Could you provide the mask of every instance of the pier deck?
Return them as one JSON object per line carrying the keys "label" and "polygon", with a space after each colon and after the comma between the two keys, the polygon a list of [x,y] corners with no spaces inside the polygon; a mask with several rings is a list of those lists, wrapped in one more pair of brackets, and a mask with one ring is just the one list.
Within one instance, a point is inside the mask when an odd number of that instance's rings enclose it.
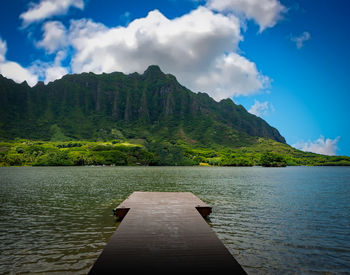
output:
{"label": "pier deck", "polygon": [[91,269],[89,274],[115,274],[124,272],[133,273],[140,272],[144,273],[169,274],[177,273],[182,274],[207,273],[224,274],[246,274],[242,268],[225,247],[203,218],[210,213],[211,208],[190,192],[135,192],[117,207],[116,215],[124,219],[115,232]]}

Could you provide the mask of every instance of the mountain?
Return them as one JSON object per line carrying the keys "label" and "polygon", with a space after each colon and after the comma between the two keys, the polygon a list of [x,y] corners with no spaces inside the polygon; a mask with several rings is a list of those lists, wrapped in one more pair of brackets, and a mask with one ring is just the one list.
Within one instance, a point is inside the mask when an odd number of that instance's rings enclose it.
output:
{"label": "mountain", "polygon": [[22,138],[38,140],[100,140],[123,139],[142,139],[148,142],[155,141],[164,141],[175,142],[179,140],[189,144],[202,145],[220,145],[234,147],[255,144],[259,137],[266,138],[285,143],[285,140],[276,129],[267,124],[264,120],[247,112],[243,105],[236,105],[230,98],[217,102],[205,93],[193,93],[179,83],[173,75],[163,73],[158,66],[152,65],[141,75],[137,73],[126,75],[120,72],[105,74],[86,73],[69,75],[46,85],[42,82],[31,88],[25,82],[18,84],[0,75],[0,139],[10,140],[16,138]]}
{"label": "mountain", "polygon": [[278,131],[263,120],[247,112],[244,107],[228,99],[217,102],[205,93],[194,93],[181,85],[173,75],[163,73],[158,66],[152,65],[142,75],[135,73],[127,75],[119,72],[98,75],[91,73],[68,75],[46,85],[42,82],[31,88],[26,82],[19,84],[0,75],[0,166],[69,165],[203,165],[248,166],[256,165],[269,166],[302,165],[350,165],[350,158],[345,156],[327,156],[303,152],[288,145]]}

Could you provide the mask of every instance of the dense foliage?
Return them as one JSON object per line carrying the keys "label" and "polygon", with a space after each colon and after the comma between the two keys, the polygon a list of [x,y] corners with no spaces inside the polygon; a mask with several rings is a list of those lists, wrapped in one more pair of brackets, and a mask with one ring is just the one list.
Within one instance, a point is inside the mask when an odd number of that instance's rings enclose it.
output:
{"label": "dense foliage", "polygon": [[238,148],[222,147],[210,148],[193,146],[179,141],[176,143],[165,142],[157,143],[154,142],[142,144],[142,140],[130,140],[130,142],[124,142],[117,140],[106,142],[101,141],[97,142],[87,141],[54,141],[46,142],[42,141],[20,140],[0,143],[0,166],[21,166],[26,165],[30,166],[99,165],[193,165],[248,166],[259,165],[271,167],[282,167],[288,165],[350,165],[350,157],[328,156],[302,152],[287,145],[271,140],[260,138],[256,144],[251,146]]}
{"label": "dense foliage", "polygon": [[276,129],[267,124],[264,120],[249,113],[241,106],[228,99],[217,102],[204,93],[195,94],[179,84],[174,76],[162,73],[158,66],[151,66],[141,75],[136,73],[128,75],[121,73],[101,74],[85,73],[77,75],[67,75],[60,79],[45,85],[41,82],[31,89],[26,82],[19,84],[0,76],[0,141],[0,166],[41,165],[202,165],[239,166],[334,165],[350,165],[349,157],[326,156],[302,152],[285,144],[285,140]]}
{"label": "dense foliage", "polygon": [[240,105],[236,105],[232,100],[228,99],[217,102],[206,94],[202,93],[195,94],[179,84],[174,76],[162,73],[158,66],[151,66],[141,75],[136,73],[128,75],[119,72],[98,75],[91,73],[85,73],[77,75],[67,75],[60,79],[45,85],[41,82],[31,89],[26,83],[18,84],[0,75],[0,139],[11,140],[18,138],[52,141],[85,140],[142,139],[150,141],[167,141],[173,143],[180,139],[190,143],[195,143],[208,146],[215,144],[236,147],[255,143],[255,137],[265,137],[284,143],[284,139],[275,128],[268,125],[264,120],[249,113]]}
{"label": "dense foliage", "polygon": [[286,167],[287,165],[287,163],[284,157],[280,154],[278,154],[270,152],[265,152],[261,157],[261,165],[264,167]]}

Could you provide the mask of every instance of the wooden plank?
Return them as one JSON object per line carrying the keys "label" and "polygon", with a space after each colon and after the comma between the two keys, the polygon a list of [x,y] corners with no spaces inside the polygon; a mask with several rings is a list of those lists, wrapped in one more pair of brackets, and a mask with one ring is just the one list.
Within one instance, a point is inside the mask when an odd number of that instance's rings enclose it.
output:
{"label": "wooden plank", "polygon": [[148,272],[160,274],[166,274],[175,272],[188,274],[199,273],[238,274],[246,273],[225,247],[202,217],[210,213],[211,208],[190,192],[135,192],[116,208],[116,215],[124,219],[121,223],[92,268],[89,274],[113,274],[121,272]]}

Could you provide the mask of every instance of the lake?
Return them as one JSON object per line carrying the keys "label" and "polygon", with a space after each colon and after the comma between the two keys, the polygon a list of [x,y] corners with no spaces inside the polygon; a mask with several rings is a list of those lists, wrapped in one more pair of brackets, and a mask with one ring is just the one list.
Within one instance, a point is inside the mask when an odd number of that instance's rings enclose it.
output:
{"label": "lake", "polygon": [[5,167],[0,169],[0,274],[17,273],[86,274],[97,258],[118,224],[112,215],[112,209],[134,191],[190,191],[214,208],[210,217],[209,224],[236,259],[249,274],[279,274],[283,273],[322,274],[350,273],[350,167],[298,167],[276,168],[249,167],[245,168],[217,167]]}

